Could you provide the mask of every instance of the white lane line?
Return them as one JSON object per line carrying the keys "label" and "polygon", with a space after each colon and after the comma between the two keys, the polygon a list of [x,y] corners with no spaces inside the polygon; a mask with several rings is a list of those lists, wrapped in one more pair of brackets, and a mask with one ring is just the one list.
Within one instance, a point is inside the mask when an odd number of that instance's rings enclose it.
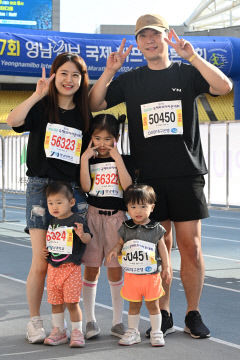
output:
{"label": "white lane line", "polygon": [[[218,225],[214,225],[210,224],[202,223],[202,226],[211,227],[223,228],[236,230],[240,230],[240,228],[238,227],[231,227]],[[11,222],[11,224],[16,225],[18,225],[22,227],[26,227],[26,224],[24,224],[17,222],[13,221],[15,222]],[[7,221],[6,222],[7,224]]]}
{"label": "white lane line", "polygon": [[223,260],[232,261],[240,264],[240,259],[235,259],[223,257],[210,255],[208,254],[203,254],[204,257],[214,258],[216,259]]}
{"label": "white lane line", "polygon": [[0,243],[4,243],[12,245],[14,245],[22,247],[31,248],[32,250],[32,247],[28,245],[21,244],[7,241],[3,240],[0,240]]}
{"label": "white lane line", "polygon": [[210,215],[209,219],[213,218],[220,219],[228,220],[239,221],[240,220],[240,216],[239,218],[232,217],[228,217],[220,216]]}
{"label": "white lane line", "polygon": [[[11,210],[8,208],[6,208],[6,213],[14,213],[25,215],[25,213],[26,209],[18,210]],[[25,206],[20,204],[19,204],[16,206]],[[9,215],[11,214],[7,214]],[[23,213],[24,211],[24,214]]]}
{"label": "white lane line", "polygon": [[[226,287],[223,287],[211,284],[205,283],[204,282],[204,286],[211,287],[222,290],[224,290],[232,292],[240,293],[240,290],[230,288]],[[174,277],[173,275],[173,279],[181,281],[181,279],[177,277]]]}
{"label": "white lane line", "polygon": [[240,244],[240,240],[234,240],[223,238],[214,237],[204,236],[202,234],[202,239],[206,239],[215,240],[221,241],[232,242]]}
{"label": "white lane line", "polygon": [[[0,277],[10,280],[23,284],[26,284],[27,282],[23,280],[18,279],[13,277],[2,274],[0,274]],[[44,288],[45,292],[47,289],[45,286]]]}
{"label": "white lane line", "polygon": [[[21,223],[19,220],[19,222],[13,221],[5,221],[7,222],[3,222],[0,224],[4,224],[9,225],[7,224],[11,223],[11,225],[17,225],[22,227],[26,227],[26,224],[25,223]],[[11,230],[11,229],[1,227],[2,229]]]}
{"label": "white lane line", "polygon": [[0,277],[10,280],[14,281],[19,283],[26,284],[26,281],[14,278],[3,274],[0,274]]}
{"label": "white lane line", "polygon": [[240,349],[240,345],[228,342],[217,338],[211,337],[210,336],[209,340],[220,344],[232,347],[238,349]]}
{"label": "white lane line", "polygon": [[24,352],[13,353],[9,353],[1,354],[0,357],[7,356],[13,356],[22,355],[36,353],[42,352],[46,352],[48,350],[42,349],[44,350],[39,350]]}
{"label": "white lane line", "polygon": [[210,227],[221,228],[235,230],[240,230],[240,228],[238,227],[223,226],[221,225],[214,225],[202,223],[202,226],[206,227]]}
{"label": "white lane line", "polygon": [[[215,259],[231,261],[238,263],[240,263],[240,259],[235,259],[223,257],[214,256],[212,255],[204,254],[204,257],[215,258]],[[17,246],[24,247],[32,249],[32,247],[28,245],[21,244],[13,242],[6,241],[4,240],[0,240],[0,243],[4,243]]]}
{"label": "white lane line", "polygon": [[[210,337],[209,340],[214,342],[218,343],[234,348],[240,349],[240,345],[229,342],[216,338]],[[0,274],[0,277],[3,277],[9,279],[13,281],[22,283],[26,284],[26,281],[24,281],[11,277],[6,276],[2,274]],[[103,307],[101,308],[107,309],[111,311],[114,309],[110,306],[99,303],[96,302],[96,306]],[[142,316],[140,316],[141,319],[146,321],[150,322],[149,318]],[[179,331],[183,331],[183,329],[184,328],[178,327],[174,325],[174,328]],[[123,313],[127,315],[128,313],[127,311],[123,311]],[[173,278],[180,280],[179,278]],[[230,290],[226,288],[225,290]],[[43,289],[46,290],[46,288]],[[206,285],[205,283],[204,285]],[[2,356],[1,354],[0,356]]]}

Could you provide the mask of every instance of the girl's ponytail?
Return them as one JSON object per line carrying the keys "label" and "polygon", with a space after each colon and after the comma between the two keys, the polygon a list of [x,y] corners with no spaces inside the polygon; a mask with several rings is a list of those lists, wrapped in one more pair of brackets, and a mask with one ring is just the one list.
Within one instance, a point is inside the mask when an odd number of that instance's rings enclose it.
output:
{"label": "girl's ponytail", "polygon": [[118,115],[118,119],[117,120],[119,124],[119,133],[121,137],[121,153],[124,154],[128,152],[128,148],[125,152],[124,146],[125,144],[124,145],[125,134],[125,130],[126,122],[125,124],[126,119],[126,115],[124,114],[120,114],[122,115]]}

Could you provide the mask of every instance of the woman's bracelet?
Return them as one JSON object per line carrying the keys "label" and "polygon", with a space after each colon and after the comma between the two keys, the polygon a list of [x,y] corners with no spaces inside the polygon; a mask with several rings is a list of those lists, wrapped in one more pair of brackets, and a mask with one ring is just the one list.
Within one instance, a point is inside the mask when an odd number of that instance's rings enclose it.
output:
{"label": "woman's bracelet", "polygon": [[195,52],[188,60],[189,63],[190,61],[190,63],[194,60],[197,55]]}

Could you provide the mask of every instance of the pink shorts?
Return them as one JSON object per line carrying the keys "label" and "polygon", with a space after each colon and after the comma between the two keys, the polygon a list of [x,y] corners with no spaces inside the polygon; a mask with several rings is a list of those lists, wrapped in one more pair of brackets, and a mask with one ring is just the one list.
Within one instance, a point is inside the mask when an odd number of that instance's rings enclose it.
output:
{"label": "pink shorts", "polygon": [[80,301],[80,297],[82,285],[81,276],[81,266],[70,263],[66,263],[54,268],[51,264],[48,264],[47,279],[47,285],[48,303],[55,305],[66,303],[77,303]]}
{"label": "pink shorts", "polygon": [[158,299],[165,294],[162,284],[160,273],[155,274],[139,275],[135,274],[125,273],[124,276],[124,284],[121,290],[121,296],[125,299],[131,302],[141,302],[144,296],[144,301],[153,301]]}
{"label": "pink shorts", "polygon": [[[106,215],[99,214],[99,210],[107,211],[104,209],[100,209],[89,205],[88,210],[87,217],[87,221],[89,229],[93,236],[91,240],[87,245],[83,256],[82,261],[86,266],[93,267],[101,267],[104,259],[107,255],[118,242],[120,237],[119,238],[118,230],[122,224],[126,219],[125,212],[120,210],[117,213],[110,216]],[[117,258],[112,258],[110,262],[108,263],[104,260],[104,265],[107,267],[120,267]]]}

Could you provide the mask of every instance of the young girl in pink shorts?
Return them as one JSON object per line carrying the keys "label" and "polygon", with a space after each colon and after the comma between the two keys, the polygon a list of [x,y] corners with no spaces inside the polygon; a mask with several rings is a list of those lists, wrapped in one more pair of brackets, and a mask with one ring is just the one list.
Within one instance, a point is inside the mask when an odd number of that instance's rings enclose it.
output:
{"label": "young girl in pink shorts", "polygon": [[103,262],[107,269],[107,274],[111,292],[113,309],[113,318],[111,332],[112,335],[120,337],[124,334],[124,328],[122,321],[123,300],[120,295],[120,291],[122,286],[122,270],[116,258],[106,264],[106,256],[113,247],[117,244],[119,239],[118,230],[125,218],[125,206],[123,200],[123,191],[133,182],[126,167],[130,160],[129,156],[121,156],[116,146],[119,136],[119,131],[120,123],[125,121],[126,116],[122,115],[117,120],[113,115],[107,114],[100,114],[93,119],[91,125],[91,140],[87,149],[82,155],[81,160],[80,179],[82,190],[88,193],[88,208],[87,219],[88,225],[93,237],[87,247],[83,257],[83,261],[85,268],[83,283],[83,301],[86,319],[86,330],[85,337],[88,339],[98,336],[100,332],[95,316],[95,303],[97,284],[101,266]]}

